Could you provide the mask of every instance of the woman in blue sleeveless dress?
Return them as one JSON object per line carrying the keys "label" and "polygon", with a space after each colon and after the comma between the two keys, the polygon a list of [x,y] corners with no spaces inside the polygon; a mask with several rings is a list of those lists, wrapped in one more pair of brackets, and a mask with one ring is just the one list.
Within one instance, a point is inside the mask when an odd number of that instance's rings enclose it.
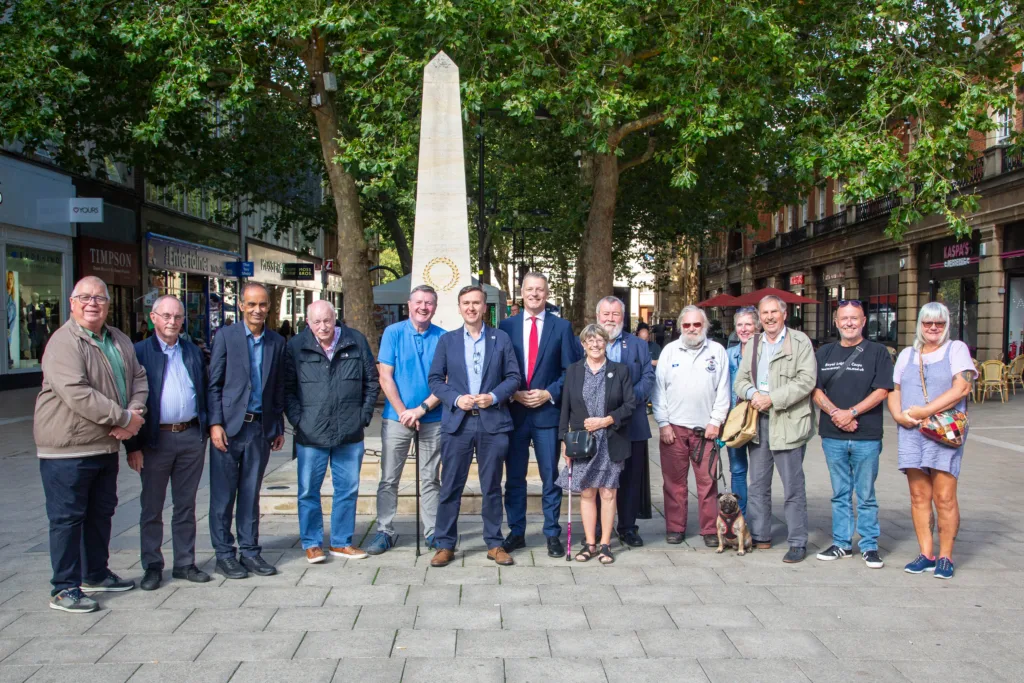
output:
{"label": "woman in blue sleeveless dress", "polygon": [[[953,578],[954,568],[951,557],[960,519],[957,497],[957,484],[964,447],[954,448],[940,444],[923,436],[918,428],[924,419],[951,408],[966,412],[966,398],[977,375],[968,347],[961,341],[950,341],[950,316],[948,308],[940,302],[930,302],[919,311],[914,345],[901,351],[894,369],[894,389],[888,396],[888,408],[898,424],[898,466],[907,476],[910,491],[912,518],[920,549],[918,558],[905,566],[905,572],[917,574],[932,570],[936,578]],[[933,503],[937,514],[939,533],[939,550],[937,559],[934,553],[932,518]],[[924,370],[924,387],[921,380],[922,361]]]}

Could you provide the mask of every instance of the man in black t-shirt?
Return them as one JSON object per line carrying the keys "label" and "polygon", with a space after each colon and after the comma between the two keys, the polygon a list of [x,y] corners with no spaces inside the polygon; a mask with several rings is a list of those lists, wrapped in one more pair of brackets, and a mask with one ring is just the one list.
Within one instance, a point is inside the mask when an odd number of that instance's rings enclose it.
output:
{"label": "man in black t-shirt", "polygon": [[824,345],[817,351],[818,377],[813,399],[820,410],[819,430],[833,488],[832,507],[833,544],[816,558],[825,562],[851,556],[854,525],[852,494],[857,496],[857,531],[860,536],[859,548],[868,567],[881,568],[883,563],[878,554],[879,523],[875,487],[882,445],[883,425],[882,405],[893,386],[893,363],[886,347],[863,338],[866,317],[860,300],[842,300],[836,312],[835,323],[840,333],[840,341]]}

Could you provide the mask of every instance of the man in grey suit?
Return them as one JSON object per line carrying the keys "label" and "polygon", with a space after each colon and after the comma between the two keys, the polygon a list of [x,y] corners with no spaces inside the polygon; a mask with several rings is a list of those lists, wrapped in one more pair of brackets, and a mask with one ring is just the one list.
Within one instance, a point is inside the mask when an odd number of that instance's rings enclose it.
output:
{"label": "man in grey suit", "polygon": [[[271,450],[280,450],[284,442],[284,338],[265,326],[269,305],[269,292],[262,284],[250,282],[241,289],[243,324],[222,328],[215,337],[209,369],[208,412],[212,445],[210,455],[210,532],[217,559],[216,570],[230,579],[245,579],[250,571],[262,576],[275,575],[276,569],[262,558],[258,537],[259,513],[259,493]],[[237,500],[236,526],[241,562],[235,556],[235,539],[231,532],[232,512]]]}

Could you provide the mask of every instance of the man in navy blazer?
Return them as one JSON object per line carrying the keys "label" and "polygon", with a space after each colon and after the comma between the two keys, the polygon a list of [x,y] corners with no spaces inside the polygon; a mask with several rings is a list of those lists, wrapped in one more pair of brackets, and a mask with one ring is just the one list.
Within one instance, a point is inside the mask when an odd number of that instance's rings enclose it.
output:
{"label": "man in navy blazer", "polygon": [[525,546],[529,445],[532,440],[542,482],[543,529],[549,557],[561,557],[566,553],[559,539],[561,528],[559,524],[562,490],[555,482],[558,476],[558,430],[562,388],[566,369],[582,356],[579,342],[574,337],[570,322],[546,313],[545,306],[549,291],[547,277],[540,273],[532,272],[525,275],[521,291],[526,312],[502,321],[499,327],[510,337],[522,375],[522,382],[512,398],[511,411],[514,427],[509,454],[506,461],[505,508],[510,531],[502,546],[508,553]]}
{"label": "man in navy blazer", "polygon": [[146,409],[148,418],[137,435],[124,442],[129,466],[141,475],[142,490],[140,496],[140,538],[142,566],[145,571],[141,584],[142,590],[154,590],[160,586],[164,567],[164,557],[161,549],[164,539],[163,510],[169,482],[172,489],[173,509],[171,526],[173,555],[172,577],[199,583],[209,582],[212,577],[195,566],[196,517],[195,512],[196,496],[204,468],[208,425],[206,399],[207,372],[203,355],[199,348],[187,339],[179,336],[184,324],[185,312],[182,302],[173,296],[165,295],[155,300],[150,316],[156,334],[135,344],[137,358],[146,371],[149,387]]}
{"label": "man in navy blazer", "polygon": [[483,316],[486,310],[485,295],[480,286],[470,285],[460,290],[458,300],[464,326],[443,335],[438,342],[428,379],[430,391],[443,405],[441,429],[441,488],[435,526],[435,543],[438,549],[430,565],[443,568],[454,559],[454,549],[458,535],[457,526],[462,496],[475,449],[482,497],[483,536],[488,548],[487,558],[502,566],[515,563],[502,546],[502,507],[501,488],[502,470],[513,425],[507,402],[520,385],[519,368],[507,333],[484,325]]}
{"label": "man in navy blazer", "polygon": [[[210,454],[210,532],[217,559],[217,570],[229,579],[245,579],[250,571],[263,576],[275,575],[276,569],[262,559],[259,541],[259,493],[271,450],[280,450],[284,442],[284,339],[265,325],[269,307],[269,292],[262,284],[247,282],[241,291],[243,324],[221,328],[215,337],[209,369],[208,408],[212,446]],[[231,532],[232,512],[237,499],[236,526],[241,562],[235,556],[235,539]]]}
{"label": "man in navy blazer", "polygon": [[625,304],[613,295],[599,300],[596,312],[597,320],[607,331],[611,340],[606,351],[609,360],[626,364],[629,368],[637,406],[629,423],[628,435],[632,444],[632,453],[624,462],[624,467],[620,475],[617,502],[617,530],[620,541],[634,548],[643,545],[636,522],[643,497],[644,467],[648,457],[648,440],[652,437],[646,410],[646,406],[654,386],[655,372],[651,359],[648,343],[625,331]]}

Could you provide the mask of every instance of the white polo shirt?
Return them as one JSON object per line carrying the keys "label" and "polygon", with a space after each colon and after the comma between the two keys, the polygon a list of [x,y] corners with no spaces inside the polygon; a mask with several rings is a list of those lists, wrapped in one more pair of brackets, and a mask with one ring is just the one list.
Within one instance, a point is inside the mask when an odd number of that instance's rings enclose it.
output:
{"label": "white polo shirt", "polygon": [[655,420],[661,428],[670,424],[687,428],[704,427],[709,424],[720,426],[725,420],[728,414],[731,396],[728,357],[725,348],[717,342],[706,340],[702,346],[691,350],[680,339],[667,344],[661,354],[656,370],[652,401]]}

